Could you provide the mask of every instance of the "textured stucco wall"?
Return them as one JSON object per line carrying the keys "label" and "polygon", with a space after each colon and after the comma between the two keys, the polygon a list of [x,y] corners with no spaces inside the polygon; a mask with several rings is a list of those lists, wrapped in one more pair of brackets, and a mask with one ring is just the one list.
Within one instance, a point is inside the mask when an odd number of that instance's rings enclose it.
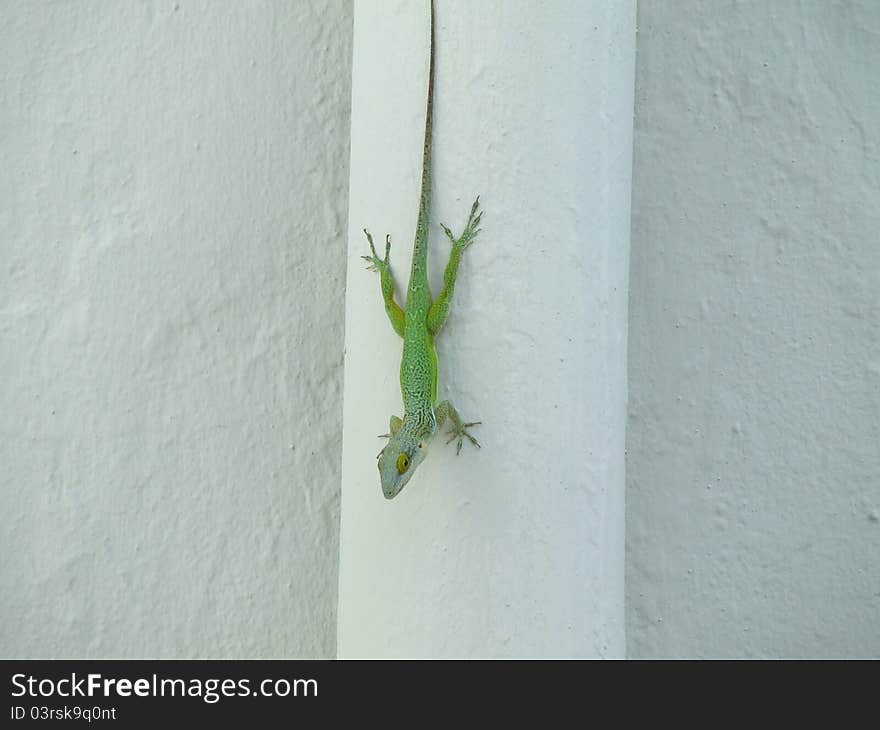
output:
{"label": "textured stucco wall", "polygon": [[427,64],[427,2],[394,4],[378,0],[357,4],[355,23],[345,381],[343,477],[338,650],[342,656],[623,656],[623,526],[626,330],[633,79],[635,55],[635,3],[593,2],[437,1],[437,50],[430,273],[438,292],[449,247],[438,222],[460,231],[477,192],[484,210],[481,234],[464,255],[449,321],[439,336],[440,397],[453,399],[465,418],[483,421],[474,431],[484,446],[479,452],[466,443],[459,458],[440,434],[413,479],[391,503],[382,497],[375,457],[390,415],[401,411],[399,377],[401,342],[385,317],[377,279],[359,257],[368,249],[361,228],[368,225],[380,243],[386,231],[392,233],[392,263],[401,286],[406,286],[418,202]]}
{"label": "textured stucco wall", "polygon": [[0,656],[325,656],[334,655],[347,167],[351,10],[349,2],[167,2],[4,2],[0,20],[0,474]]}
{"label": "textured stucco wall", "polygon": [[627,631],[630,656],[880,656],[880,151],[880,4],[875,1],[673,2],[645,0],[639,3],[630,319],[627,528]]}

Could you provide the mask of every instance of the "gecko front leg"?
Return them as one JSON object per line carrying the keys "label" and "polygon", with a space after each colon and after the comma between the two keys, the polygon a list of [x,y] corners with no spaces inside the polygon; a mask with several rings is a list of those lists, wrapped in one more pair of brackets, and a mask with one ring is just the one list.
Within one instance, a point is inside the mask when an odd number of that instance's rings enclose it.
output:
{"label": "gecko front leg", "polygon": [[437,428],[440,429],[447,418],[450,420],[452,427],[448,433],[449,437],[447,444],[457,439],[456,456],[460,453],[462,442],[465,437],[474,445],[478,448],[482,448],[479,443],[466,429],[477,425],[481,425],[481,422],[474,422],[464,423],[456,410],[449,400],[445,400],[437,404],[434,410],[437,421]]}
{"label": "gecko front leg", "polygon": [[398,432],[403,422],[401,418],[393,414],[390,418],[390,429],[389,433],[379,435],[379,438],[390,438]]}

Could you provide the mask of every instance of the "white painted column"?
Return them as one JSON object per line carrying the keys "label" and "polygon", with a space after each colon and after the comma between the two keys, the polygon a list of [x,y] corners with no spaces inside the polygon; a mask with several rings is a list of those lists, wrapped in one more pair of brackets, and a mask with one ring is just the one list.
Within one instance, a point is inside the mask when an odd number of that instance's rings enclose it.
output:
{"label": "white painted column", "polygon": [[623,656],[624,468],[628,264],[635,21],[635,2],[569,0],[550,3],[436,0],[436,77],[431,276],[438,289],[448,249],[438,222],[460,231],[474,196],[479,193],[485,211],[482,234],[464,256],[451,316],[439,338],[440,398],[450,397],[467,420],[483,420],[476,432],[484,448],[464,447],[459,458],[441,437],[404,491],[391,502],[382,497],[375,460],[390,414],[401,414],[398,374],[401,344],[384,315],[377,275],[366,271],[360,256],[368,250],[361,228],[367,226],[379,242],[392,233],[392,261],[401,290],[406,285],[417,207],[427,63],[427,3],[360,2],[355,6],[348,279],[347,285],[342,512],[338,628],[338,656]]}

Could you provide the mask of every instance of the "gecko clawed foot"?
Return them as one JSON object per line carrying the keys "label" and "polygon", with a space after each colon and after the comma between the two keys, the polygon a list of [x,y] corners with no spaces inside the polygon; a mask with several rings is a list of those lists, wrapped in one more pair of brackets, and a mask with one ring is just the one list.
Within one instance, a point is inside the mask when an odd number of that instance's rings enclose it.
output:
{"label": "gecko clawed foot", "polygon": [[386,242],[384,259],[379,258],[375,248],[372,236],[365,227],[363,230],[367,238],[371,252],[369,256],[365,255],[360,257],[369,263],[367,270],[379,272],[389,269],[390,263],[389,259],[390,255],[390,234],[386,235]]}
{"label": "gecko clawed foot", "polygon": [[478,448],[482,448],[480,444],[467,430],[469,428],[477,425],[481,425],[481,422],[470,422],[468,423],[464,423],[458,428],[454,427],[449,431],[450,438],[445,442],[448,444],[457,439],[456,455],[459,455],[461,450],[463,439],[465,437],[474,445]]}
{"label": "gecko clawed foot", "polygon": [[453,246],[463,250],[469,246],[473,240],[481,231],[479,227],[482,216],[482,211],[478,212],[479,206],[479,196],[477,196],[471,208],[465,228],[460,237],[456,238],[448,227],[442,223],[440,224],[445,234],[449,239]]}

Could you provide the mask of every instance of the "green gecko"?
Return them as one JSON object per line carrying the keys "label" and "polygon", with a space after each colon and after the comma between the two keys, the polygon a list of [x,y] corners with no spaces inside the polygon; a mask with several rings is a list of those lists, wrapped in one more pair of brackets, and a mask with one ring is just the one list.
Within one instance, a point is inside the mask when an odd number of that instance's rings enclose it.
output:
{"label": "green gecko", "polygon": [[480,422],[464,423],[449,400],[437,402],[438,364],[434,339],[447,319],[462,254],[478,234],[482,212],[478,213],[479,197],[474,201],[463,233],[457,239],[445,225],[440,224],[453,247],[445,270],[443,287],[437,299],[432,299],[427,273],[427,261],[434,68],[434,7],[430,2],[430,47],[420,202],[413,249],[411,272],[404,310],[394,299],[394,282],[389,262],[390,236],[386,236],[384,259],[378,258],[371,234],[364,228],[372,255],[361,257],[369,262],[368,268],[380,274],[380,284],[386,312],[395,332],[404,339],[400,370],[400,382],[404,408],[404,417],[391,416],[389,440],[377,457],[383,495],[391,500],[402,490],[426,455],[432,439],[448,419],[451,423],[449,443],[457,439],[457,455],[465,437],[476,446],[481,446],[467,430]]}

